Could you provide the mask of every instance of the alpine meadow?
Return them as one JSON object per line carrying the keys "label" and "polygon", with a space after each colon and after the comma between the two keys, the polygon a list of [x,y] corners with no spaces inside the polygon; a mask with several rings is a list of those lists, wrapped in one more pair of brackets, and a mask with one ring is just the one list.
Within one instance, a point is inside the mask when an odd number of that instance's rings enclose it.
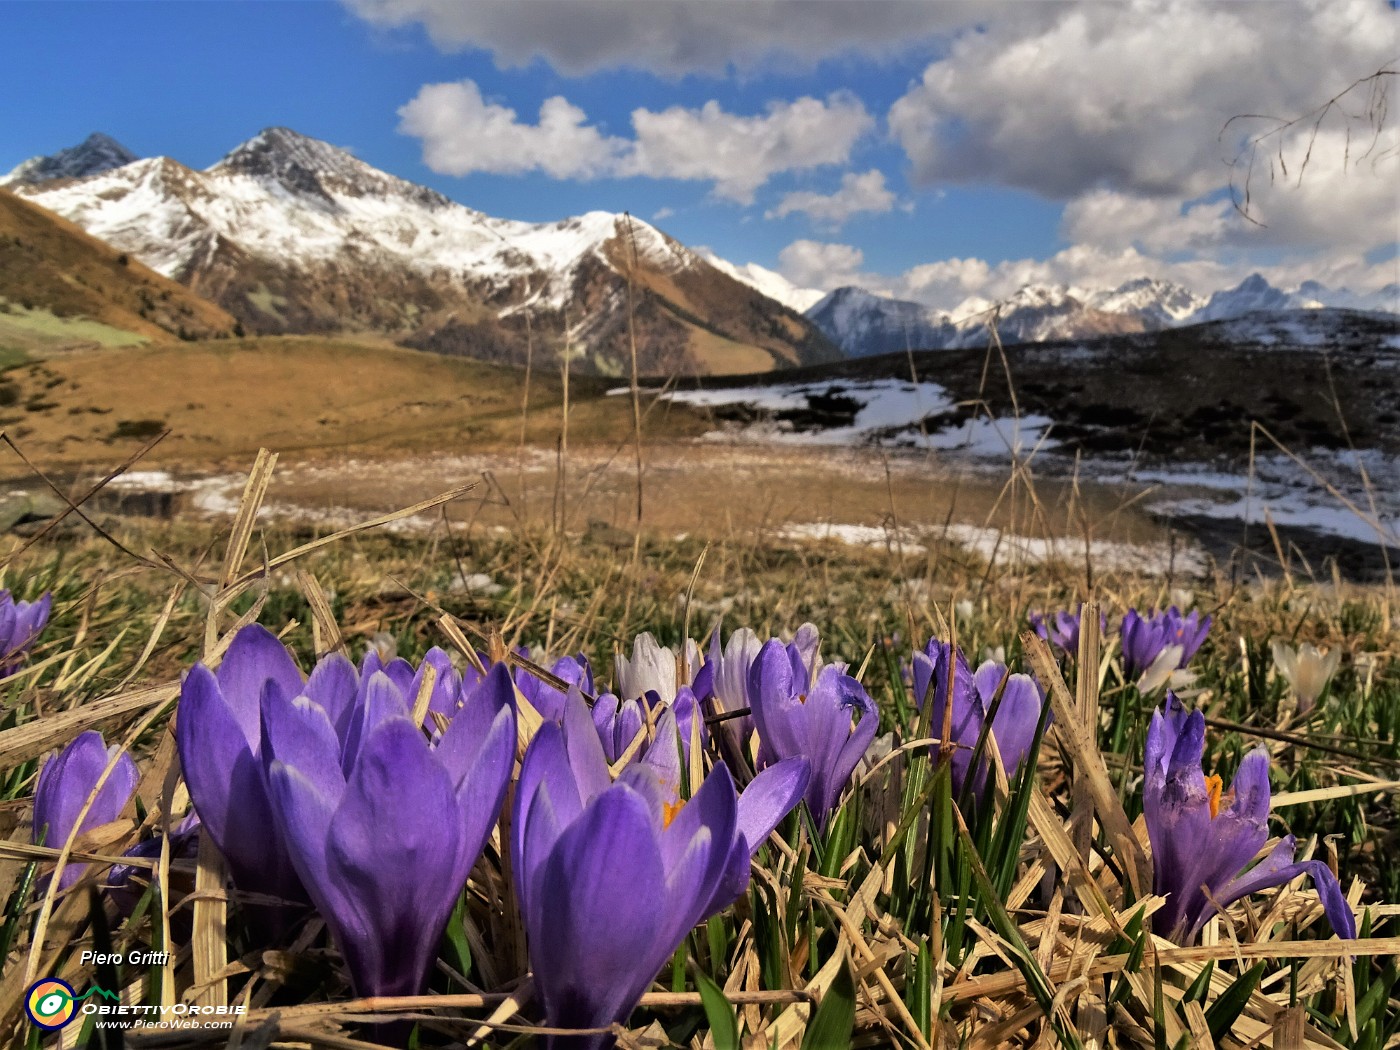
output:
{"label": "alpine meadow", "polygon": [[1394,116],[1400,12],[1390,0],[1052,0],[382,0],[177,4],[15,0],[2,8],[0,179],[0,1046],[20,1048],[907,1050],[1397,1050],[1400,1037],[1400,655],[1400,127]]}

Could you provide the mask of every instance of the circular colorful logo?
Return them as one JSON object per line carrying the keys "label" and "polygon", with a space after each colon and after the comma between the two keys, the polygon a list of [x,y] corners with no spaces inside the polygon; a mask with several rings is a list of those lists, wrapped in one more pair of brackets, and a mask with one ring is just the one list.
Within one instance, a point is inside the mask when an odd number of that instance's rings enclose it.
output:
{"label": "circular colorful logo", "polygon": [[29,1019],[35,1026],[47,1030],[61,1029],[73,1019],[76,1013],[75,992],[69,984],[61,979],[48,978],[37,982],[29,988],[25,998],[25,1008]]}

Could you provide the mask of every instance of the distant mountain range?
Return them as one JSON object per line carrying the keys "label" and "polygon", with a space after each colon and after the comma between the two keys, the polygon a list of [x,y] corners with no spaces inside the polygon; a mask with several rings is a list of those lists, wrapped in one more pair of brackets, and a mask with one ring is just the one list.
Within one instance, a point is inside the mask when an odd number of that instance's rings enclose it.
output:
{"label": "distant mountain range", "polygon": [[376,332],[388,334],[405,345],[511,363],[555,364],[567,354],[573,367],[611,375],[628,371],[634,336],[639,370],[649,374],[761,371],[840,358],[840,352],[804,317],[722,271],[644,221],[599,211],[554,223],[534,224],[492,218],[364,163],[346,151],[286,129],[270,127],[206,170],[197,172],[169,158],[137,159],[101,135],[56,156],[28,161],[8,177],[15,191],[225,308],[250,333]]}
{"label": "distant mountain range", "polygon": [[1030,284],[1000,303],[972,298],[951,312],[934,311],[918,303],[879,296],[858,287],[837,288],[806,310],[806,316],[850,356],[870,356],[907,349],[956,349],[988,345],[993,327],[999,339],[1006,344],[1158,331],[1183,325],[1233,319],[1250,314],[1330,307],[1400,314],[1400,286],[1392,284],[1368,295],[1329,289],[1311,280],[1290,293],[1276,288],[1256,273],[1231,289],[1218,291],[1205,299],[1178,284],[1142,277],[1106,291]]}
{"label": "distant mountain range", "polygon": [[1400,285],[1361,295],[1308,281],[1290,292],[1273,287],[1259,274],[1206,297],[1167,281],[1140,277],[1110,289],[1029,284],[1001,302],[973,297],[947,312],[850,286],[822,294],[755,264],[735,265],[705,250],[688,248],[641,220],[602,211],[541,225],[494,218],[362,162],[348,152],[285,128],[268,128],[202,172],[167,158],[138,159],[112,138],[95,133],[80,145],[22,163],[0,183],[224,308],[248,333],[380,332],[405,345],[511,363],[555,364],[566,356],[573,367],[613,375],[628,371],[634,338],[640,370],[646,374],[706,374],[756,372],[910,349],[952,349],[985,346],[994,333],[1004,344],[1147,332],[1258,313],[1327,307],[1400,313]]}

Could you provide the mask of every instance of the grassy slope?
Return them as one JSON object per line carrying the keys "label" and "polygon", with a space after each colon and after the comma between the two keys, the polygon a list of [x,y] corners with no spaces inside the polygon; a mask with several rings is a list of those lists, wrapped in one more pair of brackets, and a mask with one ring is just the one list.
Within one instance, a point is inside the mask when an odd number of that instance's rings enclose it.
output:
{"label": "grassy slope", "polygon": [[224,310],[160,275],[56,215],[5,190],[0,190],[0,301],[9,305],[8,312],[0,313],[0,337],[7,342],[27,342],[36,345],[91,342],[113,345],[140,339],[167,340],[178,334],[204,338],[232,333],[235,322]]}
{"label": "grassy slope", "polygon": [[[156,452],[155,459],[189,466],[241,455],[262,445],[288,451],[322,448],[449,449],[461,445],[512,445],[520,439],[523,371],[375,343],[317,337],[268,337],[79,352],[14,368],[0,388],[0,423],[47,463],[78,463],[110,458],[164,426],[174,431]],[[581,442],[625,440],[632,423],[620,400],[602,397],[614,381],[571,377],[570,439]],[[558,375],[536,373],[531,377],[528,439],[552,443],[559,430],[562,392]],[[702,424],[689,414],[674,412],[656,416],[671,433],[695,433]]]}

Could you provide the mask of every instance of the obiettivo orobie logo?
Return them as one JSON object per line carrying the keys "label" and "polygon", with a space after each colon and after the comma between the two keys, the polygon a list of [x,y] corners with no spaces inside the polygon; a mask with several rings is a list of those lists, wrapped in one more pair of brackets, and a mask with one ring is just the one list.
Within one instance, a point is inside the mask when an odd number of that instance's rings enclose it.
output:
{"label": "obiettivo orobie logo", "polygon": [[46,1030],[58,1030],[70,1023],[77,1014],[77,996],[70,984],[58,978],[46,978],[37,982],[30,987],[25,998],[25,1009],[31,1024]]}

